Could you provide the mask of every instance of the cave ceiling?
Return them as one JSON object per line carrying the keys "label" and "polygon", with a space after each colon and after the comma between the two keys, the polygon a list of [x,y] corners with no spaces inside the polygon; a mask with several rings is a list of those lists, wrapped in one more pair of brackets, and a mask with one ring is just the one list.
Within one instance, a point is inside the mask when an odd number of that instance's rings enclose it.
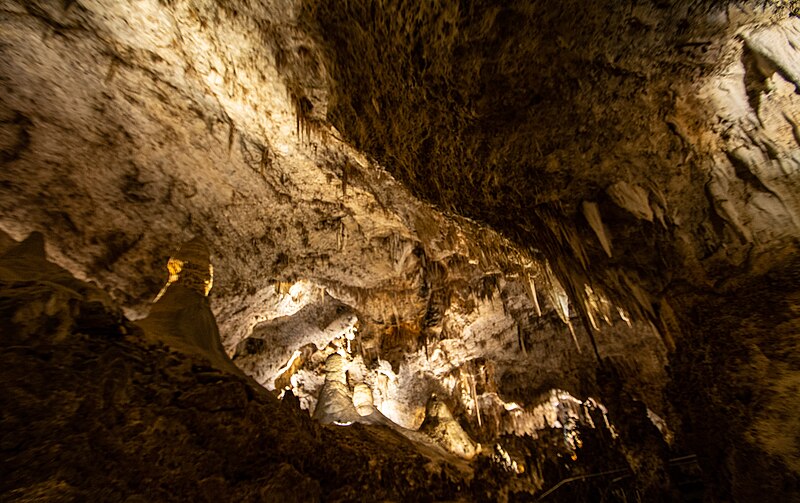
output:
{"label": "cave ceiling", "polygon": [[[225,357],[270,391],[292,390],[303,409],[313,411],[327,383],[368,385],[383,420],[411,429],[430,428],[431,393],[443,398],[466,430],[444,436],[491,441],[503,433],[542,430],[538,419],[554,412],[546,404],[605,398],[621,415],[636,409],[668,436],[684,427],[698,435],[718,421],[730,436],[746,430],[744,445],[763,445],[770,463],[800,472],[791,444],[796,440],[797,420],[773,438],[774,417],[795,401],[797,316],[797,251],[800,222],[800,25],[794,1],[545,1],[473,2],[293,0],[0,0],[0,226],[3,250],[35,230],[45,235],[48,258],[81,280],[93,282],[143,326],[184,242],[200,237],[210,253],[214,279],[209,297]],[[351,362],[346,379],[325,374],[326,361],[338,352]],[[742,463],[752,451],[716,445],[705,453]],[[751,384],[774,391],[750,408]],[[735,403],[741,419],[729,420],[728,403]],[[525,421],[511,421],[515,407],[524,409]],[[475,446],[464,440],[457,448],[474,455]],[[719,396],[685,389],[722,389]],[[701,411],[710,402],[717,412],[705,417]]]}
{"label": "cave ceiling", "polygon": [[[796,54],[780,54],[764,47],[764,41],[782,36],[757,27],[787,14],[780,4],[755,6],[736,2],[571,3],[511,2],[499,7],[491,2],[407,5],[390,1],[379,7],[369,3],[308,2],[304,15],[325,52],[332,83],[326,117],[359,148],[373,156],[415,194],[445,210],[484,222],[522,246],[542,250],[565,276],[581,274],[623,297],[630,296],[613,271],[633,272],[651,293],[661,293],[672,280],[702,285],[720,262],[742,263],[741,257],[719,257],[719,249],[730,247],[709,222],[719,218],[735,226],[750,226],[720,208],[718,192],[725,192],[712,166],[721,156],[741,172],[741,157],[752,143],[768,142],[775,160],[793,156],[795,123],[780,104],[759,97],[766,73],[784,75],[789,101],[794,102]],[[797,207],[792,182],[773,194],[785,208],[769,236],[755,237],[746,229],[735,231],[749,243],[792,236]],[[787,22],[783,28],[793,33],[797,23]],[[782,101],[776,88],[770,98]]]}

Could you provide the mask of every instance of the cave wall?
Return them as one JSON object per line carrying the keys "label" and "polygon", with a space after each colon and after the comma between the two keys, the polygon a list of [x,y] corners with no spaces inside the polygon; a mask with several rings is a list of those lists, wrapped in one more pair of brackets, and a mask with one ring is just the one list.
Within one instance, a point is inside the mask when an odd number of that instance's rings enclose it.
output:
{"label": "cave wall", "polygon": [[[797,491],[796,437],[789,411],[797,402],[792,383],[797,371],[790,348],[797,348],[798,192],[798,22],[794,5],[780,2],[595,2],[513,2],[498,6],[489,2],[425,4],[351,2],[344,9],[324,0],[305,2],[303,17],[326,57],[332,95],[327,117],[358,147],[372,154],[417,195],[440,206],[490,224],[516,242],[543,250],[578,310],[592,302],[586,284],[656,326],[670,352],[672,424],[682,423],[722,498],[753,499],[759,491],[777,495]],[[708,436],[717,438],[706,451],[702,444]]]}
{"label": "cave wall", "polygon": [[[797,490],[796,433],[790,414],[796,403],[798,188],[798,24],[791,5],[778,2],[564,3],[541,2],[416,4],[340,2],[4,1],[0,5],[0,191],[0,228],[18,239],[37,229],[47,235],[49,257],[82,279],[94,281],[120,303],[129,318],[141,318],[164,282],[163,264],[182,242],[199,235],[207,241],[216,267],[212,303],[224,346],[261,384],[274,385],[275,372],[309,341],[319,346],[305,373],[312,405],[327,339],[340,328],[305,323],[335,305],[359,318],[362,363],[377,357],[399,379],[388,393],[401,423],[418,425],[429,392],[442,389],[441,380],[486,359],[494,364],[499,385],[478,399],[493,403],[492,392],[532,407],[540,395],[555,387],[606,401],[612,418],[638,417],[621,430],[631,444],[628,460],[636,463],[637,422],[648,410],[666,418],[684,446],[696,447],[721,496],[748,499],[758,487],[777,495]],[[460,410],[460,420],[480,436],[475,410]]]}
{"label": "cave wall", "polygon": [[[525,361],[536,362],[552,383],[563,370],[594,366],[587,335],[575,320],[583,355],[575,351],[566,326],[553,316],[535,331],[527,326],[535,307],[521,293],[526,277],[535,277],[545,315],[554,309],[542,259],[517,250],[491,230],[468,221],[449,218],[416,199],[375,164],[337,139],[340,133],[324,126],[328,92],[324,60],[318,57],[311,38],[295,28],[299,6],[267,2],[257,6],[209,2],[5,2],[3,8],[3,169],[2,227],[19,239],[33,229],[46,233],[49,255],[80,277],[95,281],[121,303],[129,316],[139,319],[160,289],[164,262],[186,238],[202,236],[210,247],[216,268],[212,298],[225,348],[230,354],[245,337],[281,339],[274,325],[313,301],[323,289],[366,321],[388,325],[393,316],[415,326],[424,315],[442,325],[447,306],[420,291],[431,286],[461,290],[467,300],[478,289],[498,290],[496,277],[510,284],[522,303],[500,317],[509,331],[494,350],[469,341],[448,364],[448,371],[473,357],[498,355],[509,369],[520,355],[515,327],[520,324],[533,349]],[[274,344],[259,373],[281,366],[302,343]],[[660,368],[659,343],[640,365]],[[309,291],[296,298],[284,286],[307,283]],[[422,346],[412,343],[413,365],[424,365]],[[445,341],[459,338],[463,323],[455,320]],[[499,331],[489,327],[475,331],[478,339],[488,340]],[[435,264],[447,270],[447,279],[430,276]],[[408,348],[403,338],[394,348],[402,361]],[[648,400],[660,410],[660,392],[647,392]],[[477,304],[469,300],[456,309],[467,315]],[[547,358],[544,352],[562,351],[559,359]],[[649,329],[632,330],[628,339],[638,341],[638,333]],[[304,331],[296,317],[289,328]],[[562,321],[571,314],[561,305]],[[624,338],[611,343],[624,348]],[[417,396],[418,409],[426,398]]]}
{"label": "cave wall", "polygon": [[[293,501],[359,501],[375,497],[393,500],[443,498],[465,492],[472,470],[460,462],[415,446],[403,437],[386,430],[322,427],[289,401],[282,402],[224,361],[208,357],[199,334],[198,312],[213,320],[207,327],[221,344],[207,298],[178,284],[169,291],[182,291],[180,299],[167,302],[172,309],[190,309],[196,316],[172,320],[178,331],[167,334],[152,331],[153,325],[131,323],[105,292],[45,260],[42,235],[35,235],[19,245],[12,244],[0,254],[0,310],[4,324],[0,350],[3,355],[0,442],[0,497],[5,501]],[[182,337],[182,350],[173,345],[174,337]]]}
{"label": "cave wall", "polygon": [[310,278],[355,288],[383,288],[398,276],[387,249],[379,247],[383,238],[394,237],[399,241],[419,241],[413,219],[419,213],[429,218],[433,240],[449,224],[408,197],[397,184],[378,174],[367,180],[358,177],[366,161],[340,145],[336,148],[298,133],[290,92],[276,70],[276,50],[301,50],[301,42],[273,39],[288,30],[290,10],[267,4],[238,15],[223,5],[168,5],[158,2],[117,3],[5,2],[3,8],[3,227],[19,239],[35,228],[52,237],[50,253],[81,276],[96,279],[135,315],[157,294],[164,261],[184,240],[199,234],[210,243],[218,269],[214,288],[229,347],[248,334],[257,313],[248,307],[273,296],[272,282]]}

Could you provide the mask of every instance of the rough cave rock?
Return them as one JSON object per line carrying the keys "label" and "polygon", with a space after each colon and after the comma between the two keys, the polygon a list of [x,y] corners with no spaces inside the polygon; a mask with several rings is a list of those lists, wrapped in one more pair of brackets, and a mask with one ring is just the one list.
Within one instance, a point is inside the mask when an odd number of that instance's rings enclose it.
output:
{"label": "rough cave rock", "polygon": [[800,498],[800,92],[800,6],[792,0],[577,1],[163,0],[0,0],[0,346],[3,356],[0,500],[17,501],[789,501]]}

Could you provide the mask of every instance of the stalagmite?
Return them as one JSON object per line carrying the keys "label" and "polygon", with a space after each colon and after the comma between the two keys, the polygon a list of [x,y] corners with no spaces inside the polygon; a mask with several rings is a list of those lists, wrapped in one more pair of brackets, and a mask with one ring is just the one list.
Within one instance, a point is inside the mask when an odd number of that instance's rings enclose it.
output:
{"label": "stalagmite", "polygon": [[345,359],[337,353],[332,353],[325,362],[325,381],[319,395],[316,407],[313,414],[313,418],[323,423],[351,424],[361,417],[353,404],[353,397],[348,387],[345,372]]}
{"label": "stalagmite", "polygon": [[176,254],[169,259],[167,266],[169,273],[168,281],[153,301],[155,304],[164,295],[169,287],[179,281],[184,286],[207,296],[213,286],[213,267],[210,262],[209,251],[203,239],[198,236],[184,244]]}
{"label": "stalagmite", "polygon": [[215,366],[240,373],[223,348],[218,327],[207,296],[213,284],[213,268],[210,262],[210,253],[203,239],[197,237],[185,243],[175,255],[169,259],[168,265],[169,277],[167,283],[152,306],[147,317],[136,322],[148,335],[184,351],[200,354],[208,358]]}
{"label": "stalagmite", "polygon": [[453,416],[446,404],[434,394],[429,399],[426,405],[425,419],[422,424],[419,431],[434,439],[449,451],[466,458],[473,458],[479,451],[479,447],[467,434]]}
{"label": "stalagmite", "polygon": [[375,412],[372,391],[370,387],[364,383],[360,383],[355,385],[353,393],[353,403],[360,416],[367,416]]}

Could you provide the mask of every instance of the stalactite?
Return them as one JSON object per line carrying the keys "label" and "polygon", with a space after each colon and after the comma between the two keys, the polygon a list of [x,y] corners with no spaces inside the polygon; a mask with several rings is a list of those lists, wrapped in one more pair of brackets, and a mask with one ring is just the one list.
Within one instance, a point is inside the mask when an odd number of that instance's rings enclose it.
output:
{"label": "stalactite", "polygon": [[535,308],[537,316],[542,317],[542,312],[538,298],[534,277],[528,273],[526,273],[525,276],[526,281],[525,282],[526,292],[528,293],[529,297]]}
{"label": "stalactite", "polygon": [[571,321],[567,321],[567,325],[569,329],[571,335],[577,349],[578,353],[582,352],[579,344],[572,324]]}
{"label": "stalactite", "polygon": [[598,205],[596,203],[584,200],[581,206],[584,216],[597,237],[603,249],[608,257],[612,257],[612,250],[611,239],[608,230],[604,224],[603,224]]}
{"label": "stalactite", "polygon": [[480,406],[477,394],[476,385],[476,379],[474,373],[470,373],[473,400],[475,404],[476,415],[479,428],[482,427],[482,422],[480,410]]}

